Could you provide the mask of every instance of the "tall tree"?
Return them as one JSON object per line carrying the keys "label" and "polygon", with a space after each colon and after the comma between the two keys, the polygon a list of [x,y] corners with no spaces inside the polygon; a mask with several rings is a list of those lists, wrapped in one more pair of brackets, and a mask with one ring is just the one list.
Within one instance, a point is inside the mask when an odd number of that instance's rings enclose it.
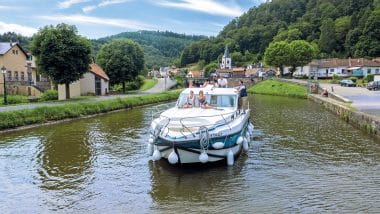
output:
{"label": "tall tree", "polygon": [[322,22],[322,26],[320,27],[321,33],[319,41],[319,47],[322,52],[330,54],[333,51],[336,44],[335,35],[335,24],[333,20],[329,18],[330,19],[327,19]]}
{"label": "tall tree", "polygon": [[316,56],[317,52],[317,48],[312,45],[309,43],[303,40],[294,40],[296,41],[292,41],[289,45],[290,51],[290,59],[288,63],[286,64],[291,66],[290,72],[292,76],[296,69],[296,67],[303,66],[307,64]]}
{"label": "tall tree", "polygon": [[281,75],[282,77],[283,73],[284,65],[288,65],[290,57],[290,47],[288,43],[284,41],[279,41],[281,42],[276,42],[270,43],[268,48],[265,51],[264,56],[264,60],[266,64],[272,66],[277,67],[280,69]]}
{"label": "tall tree", "polygon": [[356,45],[356,50],[355,55],[362,57],[366,56],[375,57],[379,56],[380,54],[380,8],[378,8],[374,11],[373,11],[367,20],[364,28],[363,33],[358,42]]}
{"label": "tall tree", "polygon": [[112,84],[121,83],[123,87],[123,91],[125,94],[125,82],[135,80],[138,75],[144,68],[144,54],[142,49],[139,44],[129,39],[118,39],[102,46],[97,56],[97,62],[105,71],[109,76]]}
{"label": "tall tree", "polygon": [[91,54],[91,43],[85,38],[78,35],[76,27],[72,25],[63,24],[59,24],[56,26],[46,26],[38,31],[34,36],[32,41],[31,50],[33,54],[37,58],[36,61],[39,71],[49,76],[55,84],[65,84],[66,92],[66,98],[69,99],[70,95],[69,84],[78,80],[82,77],[83,74],[89,71],[89,65],[91,61],[90,52]]}

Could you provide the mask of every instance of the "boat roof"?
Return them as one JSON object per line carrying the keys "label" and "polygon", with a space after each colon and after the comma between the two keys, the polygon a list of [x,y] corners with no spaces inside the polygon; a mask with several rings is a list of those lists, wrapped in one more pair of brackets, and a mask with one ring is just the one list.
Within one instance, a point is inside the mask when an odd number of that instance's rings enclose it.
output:
{"label": "boat roof", "polygon": [[191,90],[192,92],[193,90],[194,94],[199,94],[199,91],[203,90],[203,91],[205,95],[209,94],[214,95],[237,95],[238,93],[238,91],[234,88],[219,88],[209,85],[211,86],[208,86],[200,88],[187,88],[180,94],[189,94]]}

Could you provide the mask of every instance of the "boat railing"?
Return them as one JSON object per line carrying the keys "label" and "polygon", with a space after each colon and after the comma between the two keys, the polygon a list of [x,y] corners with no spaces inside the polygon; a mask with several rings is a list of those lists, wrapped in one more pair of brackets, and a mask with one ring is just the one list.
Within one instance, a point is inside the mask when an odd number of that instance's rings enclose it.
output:
{"label": "boat railing", "polygon": [[[208,128],[216,127],[222,125],[227,125],[230,130],[232,129],[230,125],[230,124],[238,114],[235,111],[234,113],[214,114],[215,115],[200,116],[184,117],[180,119],[179,120],[180,125],[181,123],[182,128],[180,132],[183,137],[187,138],[186,134],[184,133],[186,132],[190,133],[193,137],[196,137],[199,132],[201,127],[210,127]],[[207,124],[191,125],[186,124],[185,120],[190,120],[194,118],[210,118],[212,117],[219,117],[221,118],[223,122],[220,122],[216,124],[214,123]],[[163,124],[162,129],[163,131],[166,130],[166,133],[161,133],[162,135],[167,136],[170,130],[168,127],[171,123],[173,121],[169,118],[161,115],[161,117],[165,118],[166,122]],[[227,115],[232,116],[231,120],[228,120],[226,117]]]}

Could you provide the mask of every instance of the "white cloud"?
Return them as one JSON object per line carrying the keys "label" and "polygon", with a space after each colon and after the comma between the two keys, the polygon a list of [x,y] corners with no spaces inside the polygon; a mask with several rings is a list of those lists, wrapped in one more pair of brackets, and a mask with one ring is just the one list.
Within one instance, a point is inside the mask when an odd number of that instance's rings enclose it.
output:
{"label": "white cloud", "polygon": [[180,8],[181,9],[197,11],[214,15],[219,15],[232,17],[236,17],[241,15],[244,11],[237,5],[227,5],[217,2],[214,0],[179,0],[179,2],[176,2],[164,0],[161,0],[157,2],[158,5],[166,7]]}
{"label": "white cloud", "polygon": [[89,24],[102,25],[118,27],[136,30],[141,30],[145,29],[148,30],[152,30],[156,29],[154,26],[141,22],[133,20],[125,19],[117,19],[98,17],[91,16],[77,15],[57,15],[53,16],[38,16],[38,18],[51,21],[62,22],[76,23],[83,24]]}
{"label": "white cloud", "polygon": [[105,7],[106,6],[115,4],[119,4],[132,1],[133,0],[105,0],[101,1],[98,5],[94,5],[88,6],[82,8],[82,11],[85,13],[91,12],[91,11],[101,7]]}
{"label": "white cloud", "polygon": [[35,28],[24,26],[16,24],[11,24],[5,23],[0,21],[0,33],[13,32],[18,33],[25,36],[31,36],[38,31],[37,30],[36,28]]}
{"label": "white cloud", "polygon": [[58,3],[58,7],[61,9],[64,9],[69,8],[73,5],[82,3],[92,1],[90,0],[65,0],[63,1]]}

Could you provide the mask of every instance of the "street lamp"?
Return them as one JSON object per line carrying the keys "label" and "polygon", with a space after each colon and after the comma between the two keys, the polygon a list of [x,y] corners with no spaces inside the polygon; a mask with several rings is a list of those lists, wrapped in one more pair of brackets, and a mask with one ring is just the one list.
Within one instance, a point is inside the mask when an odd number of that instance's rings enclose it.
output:
{"label": "street lamp", "polygon": [[6,105],[8,104],[7,100],[6,87],[6,79],[5,75],[7,71],[5,66],[2,66],[1,71],[3,75],[4,85],[4,104]]}

